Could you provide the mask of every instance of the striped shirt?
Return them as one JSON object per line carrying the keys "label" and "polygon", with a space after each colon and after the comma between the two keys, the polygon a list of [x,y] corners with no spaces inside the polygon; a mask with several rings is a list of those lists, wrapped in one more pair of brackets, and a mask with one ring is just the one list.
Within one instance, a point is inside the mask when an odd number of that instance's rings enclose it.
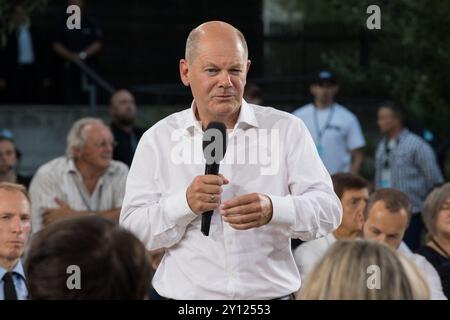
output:
{"label": "striped shirt", "polygon": [[376,151],[375,160],[376,164],[375,185],[377,189],[384,187],[382,180],[382,171],[388,165],[390,174],[390,187],[401,191],[407,195],[412,205],[412,212],[415,213],[421,212],[425,198],[431,190],[435,184],[443,181],[443,177],[438,166],[434,153],[430,145],[417,135],[406,129],[404,129],[398,137],[394,148],[390,149],[386,146],[388,140],[384,137],[379,143]]}
{"label": "striped shirt", "polygon": [[63,156],[50,161],[39,168],[31,183],[29,191],[32,202],[32,218],[33,232],[39,231],[42,227],[42,215],[46,208],[58,208],[57,204],[54,199],[56,197],[66,202],[73,209],[79,211],[102,211],[120,208],[124,197],[126,180],[128,169],[126,165],[117,161],[112,161],[109,167],[105,173],[98,181],[92,194],[89,193],[83,182],[81,174],[77,169],[73,160]]}

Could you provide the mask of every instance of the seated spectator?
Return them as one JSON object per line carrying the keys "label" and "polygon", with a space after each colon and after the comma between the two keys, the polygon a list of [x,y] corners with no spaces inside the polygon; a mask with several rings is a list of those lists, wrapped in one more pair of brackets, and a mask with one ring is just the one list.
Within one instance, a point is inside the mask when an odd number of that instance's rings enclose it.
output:
{"label": "seated spectator", "polygon": [[[299,299],[330,300],[396,300],[429,299],[429,290],[423,276],[413,263],[403,256],[398,254],[387,246],[367,241],[351,241],[343,240],[335,243],[326,253],[324,257],[320,260],[307,280],[304,287],[298,297]],[[368,277],[376,276],[373,282],[369,282]],[[372,271],[371,266],[378,266],[379,268]],[[373,287],[368,285],[373,283]]]}
{"label": "seated spectator", "polygon": [[54,159],[40,167],[32,180],[30,187],[30,194],[32,201],[32,215],[34,232],[55,221],[72,216],[99,215],[118,221],[121,206],[125,190],[125,185],[128,169],[125,164],[112,160],[112,153],[114,142],[110,129],[99,119],[93,118],[84,118],[75,122],[70,131],[67,138],[67,155]]}
{"label": "seated spectator", "polygon": [[28,240],[31,229],[30,201],[24,187],[20,185],[4,182],[0,182],[0,300],[23,300],[27,299],[28,293],[25,275],[22,264],[20,260]]}
{"label": "seated spectator", "polygon": [[[42,230],[33,237],[25,265],[26,274],[29,281],[30,298],[38,300],[43,299],[47,300],[86,299],[92,300],[103,299],[142,299],[147,298],[151,279],[151,268],[148,254],[141,242],[130,233],[110,220],[93,216],[87,217],[73,218],[58,222]],[[73,288],[69,289],[67,284],[71,275],[68,271],[68,266],[77,266],[80,271],[79,285],[77,288],[77,280],[72,281]]]}
{"label": "seated spectator", "polygon": [[365,212],[365,223],[363,229],[364,239],[371,240],[386,244],[392,248],[399,251],[415,263],[417,267],[421,270],[425,277],[431,293],[431,299],[446,299],[443,293],[441,281],[437,272],[433,266],[422,256],[411,252],[406,244],[402,242],[403,237],[408,226],[409,221],[411,217],[411,204],[405,194],[400,191],[393,189],[379,189],[370,196]]}
{"label": "seated spectator", "polygon": [[113,154],[113,159],[125,163],[130,167],[138,143],[142,135],[145,131],[145,129],[135,126],[134,124],[136,120],[136,109],[135,100],[132,94],[127,90],[122,89],[114,93],[111,98],[109,112],[111,119],[110,127],[117,145],[114,147]]}
{"label": "seated spectator", "polygon": [[343,218],[341,224],[336,230],[322,238],[306,242],[297,247],[294,252],[294,257],[300,272],[302,279],[306,279],[306,277],[312,270],[315,264],[325,253],[332,244],[338,240],[353,240],[361,234],[364,221],[364,210],[369,196],[368,183],[366,180],[357,175],[349,173],[340,173],[332,175],[332,178],[334,190],[340,199],[343,209]]}
{"label": "seated spectator", "polygon": [[28,188],[31,178],[20,175],[16,172],[18,166],[19,160],[19,153],[14,143],[13,137],[9,130],[4,129],[0,131],[0,182],[5,181],[3,182],[17,183],[23,185]]}
{"label": "seated spectator", "polygon": [[[422,212],[422,216],[430,237],[430,240],[416,252],[425,257],[439,272],[441,265],[450,263],[450,182],[434,190],[426,199],[424,208]],[[450,283],[444,283],[443,275],[440,274],[443,287],[449,287]],[[446,281],[449,281],[448,276]]]}

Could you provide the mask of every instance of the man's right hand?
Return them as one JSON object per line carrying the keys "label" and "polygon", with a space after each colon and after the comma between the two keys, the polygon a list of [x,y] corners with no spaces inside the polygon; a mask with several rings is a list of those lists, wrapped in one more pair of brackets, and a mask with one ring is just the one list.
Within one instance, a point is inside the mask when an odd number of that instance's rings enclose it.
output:
{"label": "man's right hand", "polygon": [[218,208],[221,202],[222,185],[230,183],[223,175],[219,174],[220,175],[204,175],[195,177],[191,184],[187,189],[186,196],[188,204],[192,211],[196,214],[201,214]]}

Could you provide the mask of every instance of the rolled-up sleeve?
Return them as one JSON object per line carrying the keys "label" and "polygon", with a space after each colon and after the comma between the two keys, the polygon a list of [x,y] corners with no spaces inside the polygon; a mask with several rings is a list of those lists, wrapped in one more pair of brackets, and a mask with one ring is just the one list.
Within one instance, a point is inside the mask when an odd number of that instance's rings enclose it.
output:
{"label": "rolled-up sleeve", "polygon": [[334,192],[330,175],[325,168],[318,154],[312,138],[308,130],[300,119],[297,125],[293,127],[285,141],[290,141],[286,147],[287,153],[285,161],[288,168],[288,178],[289,194],[283,196],[275,195],[269,195],[272,201],[273,213],[271,224],[278,224],[287,227],[292,237],[306,241],[322,237],[333,231],[340,225],[342,218],[342,207],[339,199]]}
{"label": "rolled-up sleeve", "polygon": [[152,133],[152,129],[144,134],[138,145],[127,179],[125,196],[120,215],[120,224],[134,233],[145,245],[148,250],[152,250],[172,246],[181,240],[185,232],[187,225],[198,216],[190,210],[186,197],[186,186],[180,184],[179,192],[171,194],[163,194],[160,185],[160,177],[158,174],[158,167],[165,164],[159,164],[157,147],[151,137]]}

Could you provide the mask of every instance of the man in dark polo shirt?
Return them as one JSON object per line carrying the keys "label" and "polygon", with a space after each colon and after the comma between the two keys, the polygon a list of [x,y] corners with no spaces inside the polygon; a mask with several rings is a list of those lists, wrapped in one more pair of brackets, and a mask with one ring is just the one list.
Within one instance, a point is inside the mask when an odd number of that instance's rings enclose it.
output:
{"label": "man in dark polo shirt", "polygon": [[139,140],[145,131],[145,129],[138,127],[134,125],[136,118],[136,109],[135,100],[132,94],[128,90],[120,89],[113,94],[110,101],[110,107],[109,111],[111,119],[111,123],[110,125],[116,144],[113,151],[113,159],[120,161],[130,166]]}
{"label": "man in dark polo shirt", "polygon": [[81,70],[73,62],[77,60],[83,62],[96,71],[98,71],[98,55],[102,48],[101,38],[103,34],[93,18],[85,11],[82,0],[68,0],[67,6],[76,5],[80,7],[81,17],[81,29],[69,29],[66,24],[66,18],[61,23],[56,38],[53,43],[53,49],[62,60],[62,66],[60,75],[62,82],[64,93],[64,102],[71,104],[82,104],[87,103],[87,96],[81,90]]}

